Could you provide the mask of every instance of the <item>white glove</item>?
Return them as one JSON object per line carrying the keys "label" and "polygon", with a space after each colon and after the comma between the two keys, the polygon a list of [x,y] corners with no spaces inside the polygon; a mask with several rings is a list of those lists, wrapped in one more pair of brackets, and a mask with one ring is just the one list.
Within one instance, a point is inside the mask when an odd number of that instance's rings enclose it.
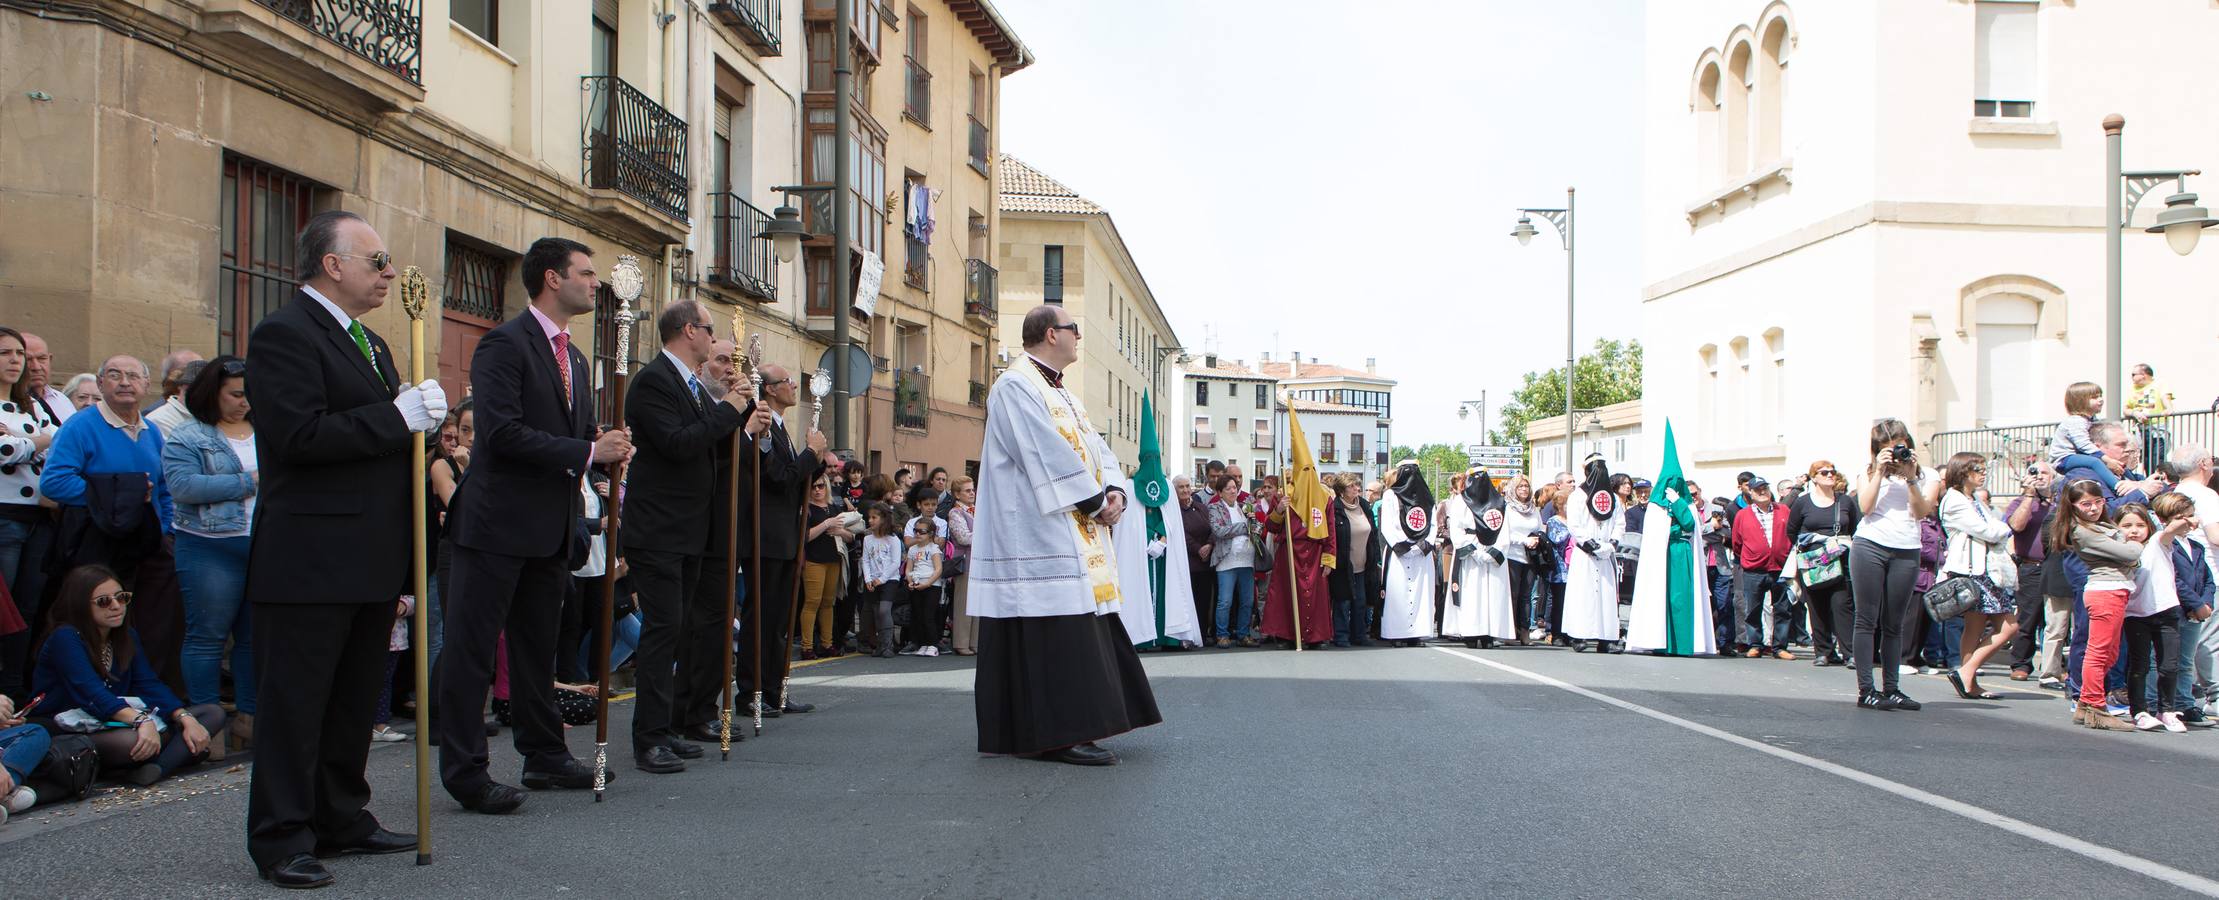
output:
{"label": "white glove", "polygon": [[431,414],[427,407],[423,392],[419,387],[411,385],[404,388],[392,402],[403,417],[407,427],[412,432],[428,432],[437,428],[442,418]]}
{"label": "white glove", "polygon": [[417,387],[423,396],[426,411],[433,416],[435,422],[443,422],[449,411],[449,404],[442,387],[436,379],[427,379]]}
{"label": "white glove", "polygon": [[1147,549],[1147,554],[1150,559],[1162,558],[1167,551],[1167,540],[1163,539],[1159,539],[1149,542]]}

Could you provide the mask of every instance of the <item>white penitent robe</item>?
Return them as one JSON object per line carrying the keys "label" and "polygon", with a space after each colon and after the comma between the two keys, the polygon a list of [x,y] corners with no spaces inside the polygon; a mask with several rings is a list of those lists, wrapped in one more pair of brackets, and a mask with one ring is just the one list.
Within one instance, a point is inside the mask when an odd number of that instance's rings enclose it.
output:
{"label": "white penitent robe", "polygon": [[[1053,390],[1045,398],[1035,382],[1014,366],[999,378],[990,393],[985,442],[982,449],[974,535],[967,579],[969,614],[990,619],[1118,613],[1121,601],[1097,602],[1088,578],[1080,541],[1070,518],[1076,506],[1125,479],[1110,449],[1091,426],[1084,425],[1084,413]],[[1064,427],[1085,444],[1093,465],[1062,434],[1052,409],[1062,409],[1079,427]],[[1126,520],[1136,517],[1137,503],[1127,507]],[[1103,547],[1112,545],[1105,528]]]}
{"label": "white penitent robe", "polygon": [[[1432,539],[1430,532],[1413,534],[1406,529],[1403,511],[1398,497],[1390,491],[1382,496],[1379,521],[1387,556],[1384,567],[1384,599],[1380,624],[1381,638],[1387,640],[1423,639],[1434,635],[1434,590],[1437,578]],[[1394,548],[1407,542],[1408,548],[1401,553]]]}
{"label": "white penitent robe", "polygon": [[[1119,483],[1126,489],[1130,503],[1113,531],[1123,608],[1119,616],[1134,645],[1140,645],[1165,637],[1198,645],[1202,641],[1194,605],[1183,523],[1178,506],[1168,502],[1161,510],[1167,539],[1158,548],[1151,548],[1146,534],[1148,509],[1133,498],[1131,481],[1121,477]],[[1156,559],[1163,559],[1164,575],[1159,589],[1151,575]]]}
{"label": "white penitent robe", "polygon": [[1692,583],[1685,587],[1690,597],[1687,613],[1692,622],[1692,646],[1687,655],[1708,656],[1717,654],[1716,635],[1709,592],[1710,572],[1703,559],[1700,531],[1674,544],[1668,543],[1672,525],[1669,511],[1658,503],[1643,504],[1645,551],[1644,563],[1636,568],[1632,607],[1627,629],[1628,650],[1669,652],[1672,621],[1669,553],[1684,552],[1693,560]]}
{"label": "white penitent robe", "polygon": [[[1626,510],[1622,508],[1606,520],[1597,521],[1589,509],[1584,491],[1573,491],[1564,511],[1573,546],[1569,554],[1562,624],[1564,634],[1572,639],[1618,641],[1621,637],[1618,613],[1618,572],[1615,557],[1615,542],[1624,533]],[[1589,539],[1601,545],[1592,555],[1577,546]]]}
{"label": "white penitent robe", "polygon": [[[1516,636],[1512,606],[1508,563],[1513,548],[1522,553],[1505,529],[1498,531],[1493,545],[1481,545],[1473,530],[1477,524],[1473,513],[1460,495],[1448,502],[1449,525],[1454,563],[1455,586],[1444,609],[1441,628],[1443,635],[1453,637],[1511,639]],[[1504,554],[1503,562],[1497,562],[1486,552],[1490,546]]]}

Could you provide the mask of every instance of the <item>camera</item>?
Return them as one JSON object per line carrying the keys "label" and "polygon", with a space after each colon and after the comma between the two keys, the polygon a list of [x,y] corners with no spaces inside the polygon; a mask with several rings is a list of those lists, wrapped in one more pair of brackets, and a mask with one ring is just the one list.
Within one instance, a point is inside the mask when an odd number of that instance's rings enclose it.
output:
{"label": "camera", "polygon": [[1915,461],[1915,452],[1905,444],[1896,444],[1889,451],[1891,459],[1898,463],[1909,463]]}

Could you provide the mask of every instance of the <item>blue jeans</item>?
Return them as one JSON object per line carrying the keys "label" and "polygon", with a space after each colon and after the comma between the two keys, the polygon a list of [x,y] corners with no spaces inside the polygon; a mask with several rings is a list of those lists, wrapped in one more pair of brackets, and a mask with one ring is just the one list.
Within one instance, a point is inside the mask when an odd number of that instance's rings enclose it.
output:
{"label": "blue jeans", "polygon": [[181,659],[191,705],[219,703],[222,658],[226,638],[231,638],[235,705],[238,713],[250,715],[255,711],[255,683],[251,636],[251,616],[244,597],[248,556],[251,536],[210,538],[179,531],[175,536],[176,571],[185,613],[185,631]]}
{"label": "blue jeans", "polygon": [[1924,650],[1927,661],[1953,668],[1960,666],[1962,662],[1960,650],[1964,626],[1964,620],[1960,617],[1942,621],[1930,621],[1925,640]]}
{"label": "blue jeans", "polygon": [[2187,710],[2197,708],[2196,687],[2196,657],[2207,622],[2195,620],[2183,613],[2179,627],[2180,651],[2174,709]]}
{"label": "blue jeans", "polygon": [[[1746,645],[1775,650],[1785,648],[1788,643],[1791,602],[1785,581],[1778,571],[1743,571],[1741,581],[1747,608],[1740,619],[1745,624]],[[1764,610],[1768,602],[1774,619],[1769,638],[1762,626]]]}
{"label": "blue jeans", "polygon": [[[1218,570],[1218,597],[1215,612],[1215,627],[1219,635],[1238,640],[1250,637],[1250,616],[1254,600],[1255,583],[1253,567],[1244,567]],[[1228,629],[1229,615],[1232,622],[1232,628]]]}
{"label": "blue jeans", "polygon": [[1344,646],[1349,645],[1352,638],[1358,641],[1368,641],[1369,629],[1368,615],[1370,611],[1369,598],[1375,591],[1374,570],[1352,574],[1332,573],[1330,577],[1352,578],[1351,600],[1333,603],[1334,643]]}
{"label": "blue jeans", "polygon": [[19,785],[41,764],[50,744],[50,735],[41,725],[26,724],[0,731],[0,764],[15,781]]}
{"label": "blue jeans", "polygon": [[1711,569],[1710,595],[1718,650],[1723,654],[1734,645],[1734,586],[1733,573],[1724,566]]}
{"label": "blue jeans", "polygon": [[[641,631],[641,621],[636,611],[616,620],[611,645],[610,668],[612,672],[630,658],[638,648]],[[590,673],[596,671],[591,663],[594,656],[593,638],[588,637],[577,650],[583,662],[581,670]]]}

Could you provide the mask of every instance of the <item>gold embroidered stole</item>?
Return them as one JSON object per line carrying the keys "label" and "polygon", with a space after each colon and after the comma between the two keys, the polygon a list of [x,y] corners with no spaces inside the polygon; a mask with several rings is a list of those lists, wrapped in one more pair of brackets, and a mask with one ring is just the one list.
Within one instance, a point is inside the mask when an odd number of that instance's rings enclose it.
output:
{"label": "gold embroidered stole", "polygon": [[[1067,391],[1050,385],[1029,356],[1014,368],[1031,383],[1043,400],[1057,433],[1072,447],[1098,488],[1102,487],[1101,466],[1084,437],[1094,432],[1079,401]],[[1119,593],[1109,534],[1105,527],[1088,514],[1075,509],[1066,514],[1077,539],[1093,599],[1099,605],[1118,601]]]}

